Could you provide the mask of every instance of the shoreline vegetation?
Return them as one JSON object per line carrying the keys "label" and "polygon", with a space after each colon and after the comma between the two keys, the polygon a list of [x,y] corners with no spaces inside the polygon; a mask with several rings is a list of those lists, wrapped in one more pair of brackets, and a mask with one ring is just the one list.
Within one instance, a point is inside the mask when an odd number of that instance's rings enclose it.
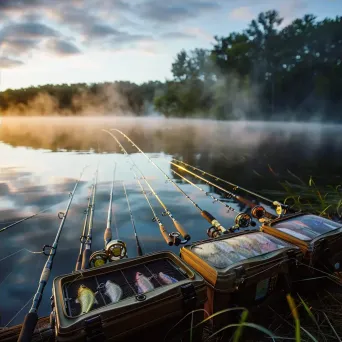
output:
{"label": "shoreline vegetation", "polygon": [[164,82],[150,81],[139,85],[131,82],[121,81],[100,83],[54,84],[18,89],[8,89],[0,93],[0,111],[2,116],[39,116],[62,115],[69,116],[94,115],[98,113],[102,115],[133,115],[137,116],[160,115],[167,117],[206,118],[224,120],[256,120],[341,122],[342,94],[342,16],[318,21],[315,16],[308,14],[285,26],[279,12],[272,10],[260,14],[241,32],[234,32],[225,37],[215,37],[215,41],[211,49],[182,50],[177,54],[171,67],[173,78]]}

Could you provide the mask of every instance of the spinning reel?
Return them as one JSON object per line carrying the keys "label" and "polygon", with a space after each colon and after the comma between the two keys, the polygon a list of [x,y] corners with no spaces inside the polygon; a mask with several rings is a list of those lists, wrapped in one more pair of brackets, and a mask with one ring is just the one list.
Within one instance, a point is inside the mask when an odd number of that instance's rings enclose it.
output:
{"label": "spinning reel", "polygon": [[185,244],[189,241],[188,239],[182,240],[180,239],[180,235],[181,236],[179,232],[173,232],[169,234],[169,236],[172,240],[174,245],[177,246],[181,244]]}
{"label": "spinning reel", "polygon": [[207,231],[207,235],[211,238],[215,238],[227,233],[230,232],[232,233],[241,228],[246,228],[249,226],[255,226],[256,224],[252,219],[250,215],[246,213],[239,213],[235,218],[234,222],[235,224],[231,227],[230,227],[228,231],[223,232],[218,228],[215,226],[210,227]]}
{"label": "spinning reel", "polygon": [[125,243],[123,241],[119,240],[111,240],[106,246],[105,250],[103,250],[97,251],[92,254],[89,259],[89,263],[91,268],[95,267],[99,267],[104,265],[108,262],[116,261],[128,257],[127,252],[127,247]]}

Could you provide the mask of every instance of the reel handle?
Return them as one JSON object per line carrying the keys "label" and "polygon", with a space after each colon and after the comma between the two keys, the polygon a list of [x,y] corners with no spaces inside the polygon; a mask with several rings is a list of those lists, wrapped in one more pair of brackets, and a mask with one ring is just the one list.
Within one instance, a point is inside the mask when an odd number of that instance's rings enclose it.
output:
{"label": "reel handle", "polygon": [[168,234],[163,224],[160,224],[159,227],[160,227],[160,231],[164,239],[169,246],[172,246],[174,244],[172,239],[171,238]]}
{"label": "reel handle", "polygon": [[185,240],[189,241],[191,237],[190,236],[185,230],[182,226],[178,221],[174,220],[174,225],[177,230],[182,236]]}

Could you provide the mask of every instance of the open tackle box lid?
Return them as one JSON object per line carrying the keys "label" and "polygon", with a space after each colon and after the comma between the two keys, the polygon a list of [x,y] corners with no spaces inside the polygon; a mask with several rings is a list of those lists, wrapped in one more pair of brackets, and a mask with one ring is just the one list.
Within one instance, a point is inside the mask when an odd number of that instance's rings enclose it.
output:
{"label": "open tackle box lid", "polygon": [[181,248],[181,258],[202,275],[207,282],[217,290],[221,289],[230,292],[237,290],[235,285],[248,278],[247,283],[256,282],[266,276],[265,272],[269,270],[280,273],[289,273],[289,264],[301,260],[303,255],[299,248],[294,245],[270,235],[256,230],[230,234],[217,238],[200,241]]}
{"label": "open tackle box lid", "polygon": [[260,229],[264,232],[282,239],[296,245],[301,248],[306,259],[310,259],[311,264],[317,261],[324,261],[332,271],[341,271],[342,255],[342,223],[336,222],[316,215],[304,213],[297,213],[273,220],[263,224]]}
{"label": "open tackle box lid", "polygon": [[[131,330],[137,330],[140,325],[153,325],[154,321],[182,312],[186,313],[186,309],[192,310],[205,302],[206,298],[206,289],[204,279],[173,253],[168,251],[148,254],[144,256],[123,260],[103,266],[56,277],[53,281],[53,287],[55,326],[57,336],[67,338],[76,333],[80,336],[84,335],[85,324],[94,317],[99,317],[104,330],[109,334],[113,333],[117,336]],[[82,306],[75,301],[80,298],[79,289],[83,286],[87,289],[84,294],[87,304]],[[108,280],[115,283],[114,288],[106,287]],[[89,299],[95,294],[96,301],[92,300],[93,304],[89,305]],[[83,308],[88,306],[92,306],[89,312]],[[76,337],[75,341],[84,341]]]}

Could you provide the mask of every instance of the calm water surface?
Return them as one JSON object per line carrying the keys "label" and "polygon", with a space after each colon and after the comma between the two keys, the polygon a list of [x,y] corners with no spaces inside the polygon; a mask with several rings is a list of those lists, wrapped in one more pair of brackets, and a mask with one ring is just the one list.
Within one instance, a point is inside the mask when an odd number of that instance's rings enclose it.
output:
{"label": "calm water surface", "polygon": [[[99,174],[93,234],[93,251],[102,247],[114,162],[117,163],[113,208],[119,237],[128,243],[128,253],[130,257],[136,256],[135,241],[122,185],[125,181],[137,229],[144,253],[161,250],[171,250],[178,253],[179,247],[167,247],[160,235],[158,226],[151,221],[151,212],[130,169],[130,160],[122,154],[115,141],[105,133],[101,132],[102,128],[119,128],[132,138],[169,176],[173,177],[169,162],[173,156],[242,186],[279,200],[284,198],[279,181],[298,181],[288,171],[306,181],[312,175],[317,184],[341,184],[342,156],[342,126],[312,124],[244,122],[218,122],[198,120],[170,120],[154,118],[81,118],[77,119],[53,118],[3,118],[0,128],[0,228],[16,220],[32,214],[52,204],[57,205],[49,211],[0,234],[0,325],[6,325],[34,294],[45,259],[41,254],[33,254],[21,249],[25,248],[31,251],[40,251],[43,245],[53,242],[59,223],[57,212],[65,210],[68,199],[68,192],[72,190],[83,166],[88,165],[76,194],[60,239],[51,277],[39,310],[39,315],[47,315],[50,311],[49,301],[52,280],[55,276],[71,272],[74,268],[79,246],[79,241],[89,189],[96,167],[99,162]],[[123,138],[118,136],[120,140],[168,208],[187,229],[193,241],[206,238],[207,223],[185,197],[171,183],[166,183],[163,175],[129,144]],[[181,182],[177,179],[182,189],[204,209],[210,212],[227,227],[233,225],[233,219],[219,203],[215,204],[197,189]],[[29,308],[30,302],[9,325],[20,323]],[[160,217],[162,209],[150,194],[150,199]],[[248,208],[229,202],[236,210],[248,212]],[[171,220],[161,217],[165,226],[172,232]],[[215,191],[204,184],[200,185],[207,191]],[[13,257],[5,257],[18,251]]]}

